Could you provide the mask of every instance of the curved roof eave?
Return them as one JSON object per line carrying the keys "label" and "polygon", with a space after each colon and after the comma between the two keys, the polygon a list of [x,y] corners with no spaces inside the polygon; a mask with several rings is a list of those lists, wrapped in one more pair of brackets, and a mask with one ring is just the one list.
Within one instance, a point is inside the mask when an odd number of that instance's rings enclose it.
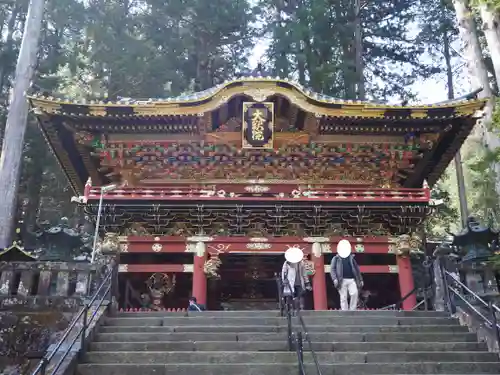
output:
{"label": "curved roof eave", "polygon": [[176,97],[163,99],[122,99],[114,102],[108,101],[75,101],[59,99],[54,97],[34,95],[28,97],[32,106],[40,112],[64,115],[71,114],[75,115],[104,117],[109,116],[121,117],[134,116],[192,116],[215,110],[237,95],[245,95],[256,101],[264,101],[272,96],[277,95],[283,96],[303,110],[313,113],[317,116],[338,117],[385,118],[407,118],[411,119],[460,117],[479,116],[475,113],[481,110],[486,103],[486,99],[476,99],[425,105],[400,106],[388,105],[366,101],[343,100],[316,93],[306,89],[296,82],[283,79],[256,77],[246,77],[229,81],[204,91]]}

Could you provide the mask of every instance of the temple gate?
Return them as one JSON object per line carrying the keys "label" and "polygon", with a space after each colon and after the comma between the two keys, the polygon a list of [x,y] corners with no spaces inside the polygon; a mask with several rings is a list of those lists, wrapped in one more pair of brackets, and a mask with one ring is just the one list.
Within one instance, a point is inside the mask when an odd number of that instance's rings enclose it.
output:
{"label": "temple gate", "polygon": [[[279,272],[284,258],[277,256],[293,245],[304,249],[313,282],[313,308],[319,310],[336,307],[336,297],[328,275],[330,262],[339,239],[348,238],[367,281],[366,286],[374,296],[371,308],[393,303],[414,289],[410,260],[411,252],[420,252],[424,219],[431,213],[429,189],[438,179],[472,129],[484,104],[484,100],[465,100],[425,106],[390,106],[367,102],[344,101],[314,93],[291,81],[256,77],[233,80],[206,91],[174,98],[77,103],[36,96],[30,98],[44,133],[80,202],[94,219],[100,215],[100,232],[115,235],[116,247],[119,251],[123,306],[138,305],[148,291],[157,291],[164,306],[184,308],[191,293],[212,308],[223,308],[224,302],[238,306],[238,300],[250,300],[247,305],[255,308],[274,298],[268,288],[275,288],[272,271]],[[404,309],[410,309],[417,303],[414,297],[405,300]],[[155,283],[164,283],[155,287],[146,283],[156,274]],[[243,285],[255,285],[255,291],[243,291]],[[117,187],[101,191],[109,183]],[[99,201],[102,197],[103,205],[99,213]]]}

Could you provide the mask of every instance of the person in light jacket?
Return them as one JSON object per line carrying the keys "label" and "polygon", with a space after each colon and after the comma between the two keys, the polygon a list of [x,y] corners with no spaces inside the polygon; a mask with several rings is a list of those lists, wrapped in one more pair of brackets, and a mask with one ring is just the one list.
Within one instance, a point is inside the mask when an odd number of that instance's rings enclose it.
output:
{"label": "person in light jacket", "polygon": [[[339,241],[338,254],[334,256],[331,262],[331,269],[330,273],[334,286],[339,290],[341,310],[357,310],[359,289],[363,288],[363,279],[358,265],[352,253],[351,255],[351,244],[346,240]],[[350,298],[349,305],[348,302],[348,294]]]}
{"label": "person in light jacket", "polygon": [[304,256],[302,250],[298,248],[289,248],[285,254],[286,259],[283,265],[281,275],[283,283],[283,292],[284,296],[293,298],[294,300],[298,299],[299,303],[300,309],[304,309],[304,302],[303,295],[306,290],[311,290],[311,286],[307,271],[304,265],[303,258]]}

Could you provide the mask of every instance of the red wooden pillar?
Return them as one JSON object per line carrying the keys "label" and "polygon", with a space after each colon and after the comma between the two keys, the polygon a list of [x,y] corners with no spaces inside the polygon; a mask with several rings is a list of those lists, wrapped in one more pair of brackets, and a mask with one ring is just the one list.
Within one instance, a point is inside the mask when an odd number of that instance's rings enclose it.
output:
{"label": "red wooden pillar", "polygon": [[[403,257],[397,256],[397,263],[399,272],[398,276],[399,280],[400,292],[402,298],[408,295],[408,293],[412,292],[414,288],[414,282],[411,264],[410,257]],[[412,310],[416,303],[416,296],[417,295],[413,294],[404,301],[402,306],[403,310]]]}
{"label": "red wooden pillar", "polygon": [[312,248],[312,259],[314,263],[315,273],[313,277],[313,290],[314,310],[327,310],[327,295],[325,275],[324,262],[324,257],[321,251],[321,243],[313,243]]}
{"label": "red wooden pillar", "polygon": [[206,258],[205,244],[202,242],[198,242],[196,245],[196,251],[194,255],[193,270],[193,274],[192,295],[196,298],[198,303],[206,305],[207,293],[207,279],[204,270],[204,266]]}

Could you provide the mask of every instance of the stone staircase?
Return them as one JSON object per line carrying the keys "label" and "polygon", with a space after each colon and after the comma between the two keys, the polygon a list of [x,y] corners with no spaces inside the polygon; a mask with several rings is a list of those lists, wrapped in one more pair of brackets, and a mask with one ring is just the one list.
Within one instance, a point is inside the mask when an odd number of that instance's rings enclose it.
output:
{"label": "stone staircase", "polygon": [[[79,364],[77,374],[82,375],[286,375],[298,373],[296,353],[287,351],[287,329],[286,318],[280,318],[277,311],[262,311],[217,312],[192,313],[188,318],[181,313],[152,312],[148,313],[122,313],[106,320],[91,345],[83,363]],[[478,342],[475,334],[470,333],[455,320],[442,313],[432,312],[361,311],[352,312],[330,311],[304,311],[304,318],[320,363],[323,375],[426,374],[500,374],[500,363],[496,354],[487,352],[484,344]],[[311,355],[306,351],[304,355],[307,375],[315,375],[316,371]]]}

